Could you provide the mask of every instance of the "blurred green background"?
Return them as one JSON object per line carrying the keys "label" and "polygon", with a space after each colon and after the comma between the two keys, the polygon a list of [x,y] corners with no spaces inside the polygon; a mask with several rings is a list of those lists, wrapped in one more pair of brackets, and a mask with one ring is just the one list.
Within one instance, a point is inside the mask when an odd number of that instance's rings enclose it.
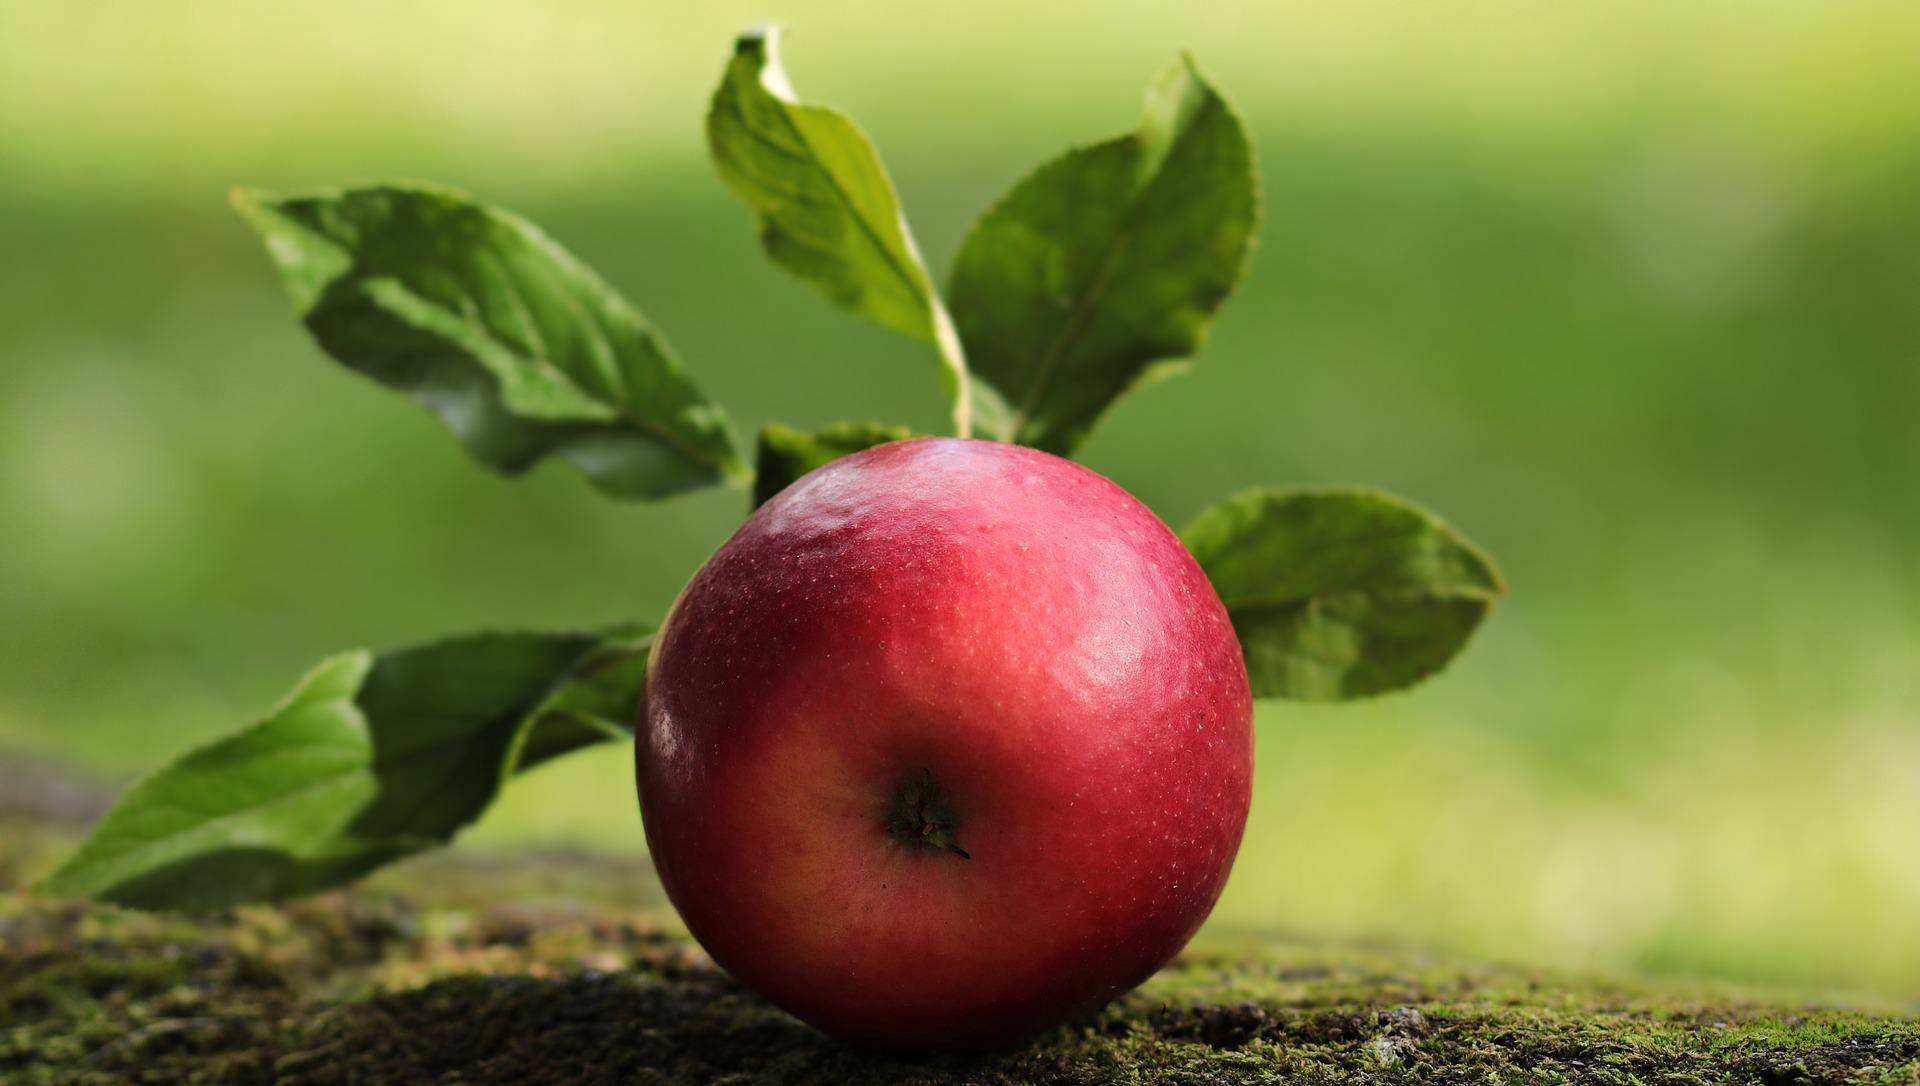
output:
{"label": "blurred green background", "polygon": [[[1254,819],[1216,925],[1410,940],[1494,956],[1920,995],[1920,63],[1920,6],[1903,2],[1030,4],[455,4],[186,2],[106,5],[0,2],[0,747],[123,775],[256,717],[321,654],[491,625],[570,626],[658,614],[744,512],[739,491],[616,506],[558,466],[512,482],[481,473],[423,412],[324,361],[297,326],[257,245],[224,207],[230,184],[296,187],[400,176],[445,180],[537,219],[630,294],[743,427],[877,417],[937,430],[945,413],[929,352],[827,307],[758,257],[747,219],[703,162],[701,114],[737,28],[772,16],[789,23],[788,63],[801,92],[855,114],[880,143],[933,265],[943,269],[970,217],[1041,158],[1130,125],[1146,81],[1186,46],[1256,129],[1269,211],[1251,274],[1192,373],[1130,397],[1101,426],[1083,455],[1176,524],[1229,491],[1257,484],[1374,483],[1441,511],[1502,560],[1513,594],[1453,671],[1410,694],[1349,706],[1262,705]],[[624,751],[606,749],[539,772],[517,786],[463,847],[573,842],[637,853],[642,846]]]}

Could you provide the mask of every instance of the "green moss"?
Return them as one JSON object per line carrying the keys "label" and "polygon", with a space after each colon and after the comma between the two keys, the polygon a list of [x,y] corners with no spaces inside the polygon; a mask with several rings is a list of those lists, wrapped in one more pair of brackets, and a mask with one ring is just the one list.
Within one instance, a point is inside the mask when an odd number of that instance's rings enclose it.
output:
{"label": "green moss", "polygon": [[490,863],[453,855],[413,865],[366,889],[292,905],[187,919],[0,896],[0,1081],[12,1084],[445,1082],[678,1084],[923,1083],[1552,1083],[1651,1084],[1920,1083],[1920,1020],[1910,1015],[1803,1005],[1713,988],[1654,987],[1493,967],[1393,949],[1273,941],[1206,940],[1136,994],[1018,1050],[987,1056],[904,1059],[858,1051],[823,1037],[736,987],[681,936],[641,865],[576,855]]}

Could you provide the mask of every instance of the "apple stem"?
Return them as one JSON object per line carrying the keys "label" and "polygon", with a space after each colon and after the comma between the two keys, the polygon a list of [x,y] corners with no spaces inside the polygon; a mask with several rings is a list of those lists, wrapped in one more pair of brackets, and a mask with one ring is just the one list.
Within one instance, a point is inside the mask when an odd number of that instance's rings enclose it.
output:
{"label": "apple stem", "polygon": [[968,365],[960,338],[945,307],[936,296],[932,303],[932,318],[936,349],[943,364],[948,368],[950,378],[955,382],[953,416],[956,437],[972,438],[972,391]]}

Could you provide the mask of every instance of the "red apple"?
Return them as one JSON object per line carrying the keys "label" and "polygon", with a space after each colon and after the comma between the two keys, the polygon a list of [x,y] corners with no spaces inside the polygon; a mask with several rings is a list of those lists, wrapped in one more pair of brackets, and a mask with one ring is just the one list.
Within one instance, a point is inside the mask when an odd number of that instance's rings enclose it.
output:
{"label": "red apple", "polygon": [[977,1048],[1004,1044],[1101,1005],[1147,978],[1186,944],[1218,898],[1240,840],[1251,796],[1251,696],[1239,645],[1221,601],[1182,543],[1142,504],[1103,476],[1051,454],[983,440],[919,439],[872,448],[813,471],[761,507],[694,577],[675,604],[653,649],[637,762],[647,839],[665,890],[711,958],[748,986],[823,1031],[891,1049]]}

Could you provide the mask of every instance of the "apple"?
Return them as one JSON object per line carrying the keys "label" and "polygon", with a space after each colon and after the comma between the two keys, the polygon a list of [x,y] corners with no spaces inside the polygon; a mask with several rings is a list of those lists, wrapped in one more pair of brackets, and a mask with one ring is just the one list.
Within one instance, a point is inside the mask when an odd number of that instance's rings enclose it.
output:
{"label": "apple", "polygon": [[1096,472],[1042,451],[987,441],[923,438],[874,447],[816,469],[764,504],[693,578],[675,603],[653,647],[636,758],[647,843],[667,894],[714,962],[782,1008],[836,1036],[898,1051],[1002,1046],[1101,1005],[1148,978],[1187,943],[1220,895],[1245,826],[1252,764],[1251,695],[1239,645],[1222,602],[1178,538],[1139,501]]}

